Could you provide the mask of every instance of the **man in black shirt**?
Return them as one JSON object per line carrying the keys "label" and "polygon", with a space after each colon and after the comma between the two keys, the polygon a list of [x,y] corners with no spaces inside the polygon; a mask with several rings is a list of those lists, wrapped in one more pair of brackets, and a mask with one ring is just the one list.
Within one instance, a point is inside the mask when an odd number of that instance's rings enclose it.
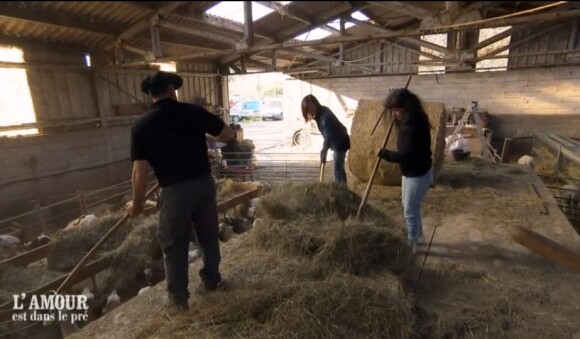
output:
{"label": "man in black shirt", "polygon": [[145,114],[136,120],[131,130],[131,144],[133,199],[127,206],[127,212],[132,217],[138,215],[143,210],[144,206],[149,166],[152,167],[162,190],[160,197],[160,212],[158,236],[163,249],[169,298],[178,308],[187,309],[189,295],[188,286],[188,259],[189,243],[191,239],[192,224],[203,255],[204,265],[199,274],[202,282],[201,286],[207,290],[215,290],[223,284],[219,270],[220,257],[218,219],[215,182],[212,176],[207,152],[206,133],[216,137],[220,141],[226,142],[234,138],[234,131],[217,117],[199,106],[178,102],[175,91],[182,86],[183,80],[176,74],[159,72],[146,78],[142,83],[141,90],[152,97],[153,103]]}

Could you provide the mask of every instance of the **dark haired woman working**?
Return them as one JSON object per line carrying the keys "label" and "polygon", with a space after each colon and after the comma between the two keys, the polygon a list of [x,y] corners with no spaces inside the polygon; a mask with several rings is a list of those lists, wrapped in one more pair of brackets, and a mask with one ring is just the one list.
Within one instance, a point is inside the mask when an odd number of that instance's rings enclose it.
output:
{"label": "dark haired woman working", "polygon": [[390,109],[398,131],[397,147],[399,151],[379,150],[379,156],[386,161],[399,164],[402,175],[402,202],[404,210],[404,215],[408,229],[408,243],[413,246],[413,251],[417,250],[416,245],[424,242],[423,231],[420,206],[425,195],[433,181],[430,126],[429,119],[421,104],[420,99],[413,93],[404,88],[394,90],[387,98],[385,106]]}
{"label": "dark haired woman working", "polygon": [[350,148],[350,139],[346,127],[342,124],[328,107],[322,106],[316,98],[312,95],[306,95],[302,101],[301,108],[304,119],[307,123],[313,118],[316,122],[318,127],[324,139],[323,149],[321,151],[320,159],[321,163],[325,163],[327,155],[328,149],[332,149],[334,156],[334,179],[336,183],[347,184],[347,178],[345,168],[345,161],[346,153]]}

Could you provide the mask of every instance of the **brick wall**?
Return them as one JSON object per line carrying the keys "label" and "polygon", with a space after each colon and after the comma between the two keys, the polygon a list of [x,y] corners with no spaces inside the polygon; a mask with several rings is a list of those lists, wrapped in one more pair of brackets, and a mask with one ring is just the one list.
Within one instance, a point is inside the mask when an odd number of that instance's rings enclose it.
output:
{"label": "brick wall", "polygon": [[117,183],[130,177],[129,144],[129,128],[125,126],[105,129],[90,129],[58,134],[34,136],[11,139],[0,139],[0,169],[2,173],[0,180],[0,215],[7,215],[15,212],[30,210],[30,200],[38,199],[44,204],[60,200],[68,193],[74,193],[78,190],[90,190]]}
{"label": "brick wall", "polygon": [[[423,100],[442,102],[449,108],[458,107],[468,108],[472,100],[478,101],[480,108],[492,114],[493,123],[492,127],[503,137],[523,137],[532,136],[535,131],[548,129],[554,132],[580,138],[580,70],[576,67],[556,67],[543,69],[534,69],[494,72],[463,73],[413,76],[409,89],[417,93]],[[404,86],[408,76],[393,75],[377,77],[315,79],[307,81],[290,80],[285,88],[285,97],[300,97],[309,93],[319,96],[322,103],[331,107],[337,114],[344,115],[347,109],[360,99],[384,100],[390,88]]]}

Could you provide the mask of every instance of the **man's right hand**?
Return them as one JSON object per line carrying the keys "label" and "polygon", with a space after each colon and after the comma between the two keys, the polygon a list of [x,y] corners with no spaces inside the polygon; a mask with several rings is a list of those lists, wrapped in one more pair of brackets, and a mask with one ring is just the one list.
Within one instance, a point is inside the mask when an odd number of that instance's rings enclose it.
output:
{"label": "man's right hand", "polygon": [[327,153],[327,151],[323,151],[325,150],[321,151],[320,156],[320,162],[322,163],[326,163]]}

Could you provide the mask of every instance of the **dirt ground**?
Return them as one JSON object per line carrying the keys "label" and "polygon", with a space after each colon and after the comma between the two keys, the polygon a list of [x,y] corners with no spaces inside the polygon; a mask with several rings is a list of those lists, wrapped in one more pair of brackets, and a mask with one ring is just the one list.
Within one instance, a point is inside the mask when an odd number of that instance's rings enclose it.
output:
{"label": "dirt ground", "polygon": [[[514,166],[488,164],[477,158],[467,162],[446,164],[434,187],[429,191],[423,205],[423,222],[426,242],[434,235],[428,256],[421,252],[402,278],[406,290],[414,299],[414,329],[418,338],[580,338],[580,295],[578,291],[578,275],[530,251],[511,240],[506,227],[516,224],[524,226],[580,253],[580,238],[557,207],[556,202],[535,174]],[[143,295],[134,298],[77,333],[73,338],[146,338],[163,337],[174,318],[163,307],[166,284],[162,282]],[[399,187],[386,187],[374,186],[368,203],[385,211],[403,225]],[[243,235],[223,245],[222,270],[226,278],[236,267],[236,251],[243,239]],[[190,266],[190,290],[194,289],[198,282],[197,273],[201,264],[199,260]],[[349,187],[362,195],[367,183],[357,183],[355,178],[350,178]],[[190,304],[195,308],[195,299],[203,297],[193,294]],[[538,190],[540,198],[531,187],[532,182]]]}

